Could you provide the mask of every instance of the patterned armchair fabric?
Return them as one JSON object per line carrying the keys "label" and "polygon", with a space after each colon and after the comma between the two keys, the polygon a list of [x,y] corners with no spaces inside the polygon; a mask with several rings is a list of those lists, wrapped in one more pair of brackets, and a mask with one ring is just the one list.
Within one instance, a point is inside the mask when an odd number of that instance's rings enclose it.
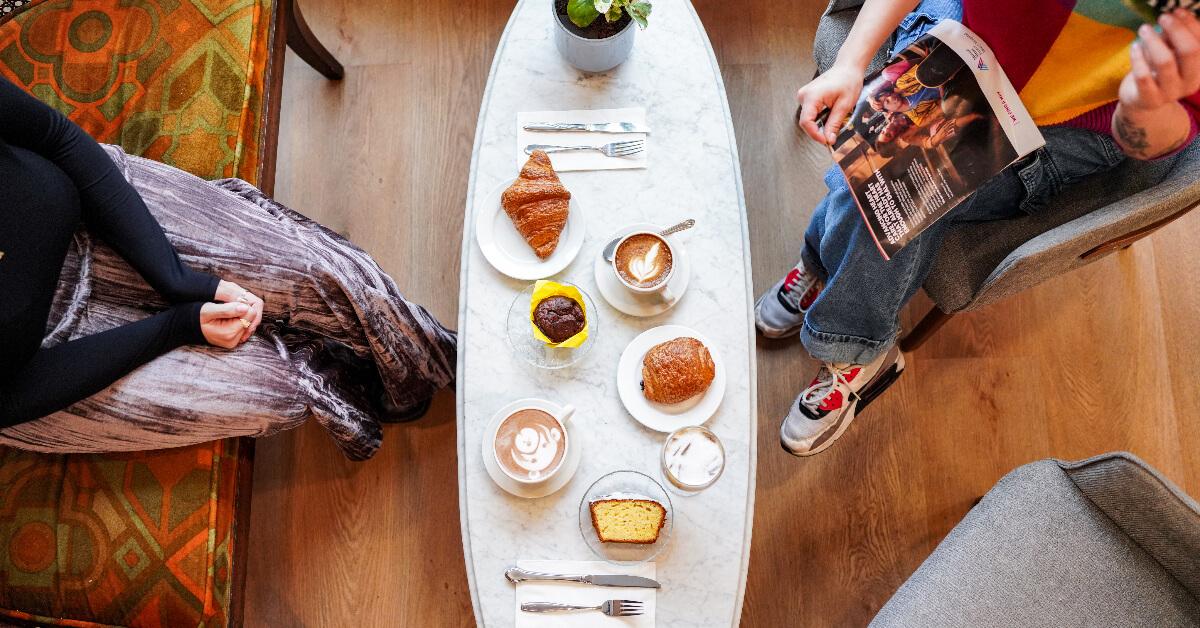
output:
{"label": "patterned armchair fabric", "polygon": [[[225,626],[229,621],[240,442],[228,440],[172,450],[121,455],[45,455],[0,448],[0,622],[81,626]],[[262,163],[264,99],[274,0],[0,0],[0,72],[70,117],[101,142],[120,144],[128,153],[150,157],[207,178],[238,177],[257,184]]]}
{"label": "patterned armchair fabric", "polygon": [[200,446],[166,451],[113,455],[47,455],[0,448],[0,617],[43,625],[96,626],[225,626],[230,599],[232,528],[236,490],[238,441],[228,440]]}
{"label": "patterned armchair fabric", "polygon": [[0,23],[11,18],[13,23],[0,28],[0,72],[79,124],[99,142],[121,145],[127,153],[162,161],[205,178],[237,177],[257,183],[260,161],[261,117],[272,8],[270,0],[0,0]]}

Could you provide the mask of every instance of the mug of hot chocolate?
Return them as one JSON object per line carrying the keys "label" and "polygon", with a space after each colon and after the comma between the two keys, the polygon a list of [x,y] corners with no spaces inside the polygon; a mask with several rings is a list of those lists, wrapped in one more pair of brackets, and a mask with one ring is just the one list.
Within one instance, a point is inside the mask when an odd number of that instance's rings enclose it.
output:
{"label": "mug of hot chocolate", "polygon": [[[572,405],[565,405],[555,414],[538,407],[526,407],[517,409],[499,422],[492,437],[493,451],[498,468],[507,476],[518,483],[529,485],[539,485],[552,479],[561,468],[570,446],[566,423],[576,410]],[[538,404],[547,407],[551,404]]]}
{"label": "mug of hot chocolate", "polygon": [[675,300],[668,286],[674,273],[675,259],[673,248],[667,239],[655,233],[647,231],[638,231],[627,235],[619,242],[614,252],[612,266],[617,279],[628,289],[638,294],[658,294],[666,303]]}

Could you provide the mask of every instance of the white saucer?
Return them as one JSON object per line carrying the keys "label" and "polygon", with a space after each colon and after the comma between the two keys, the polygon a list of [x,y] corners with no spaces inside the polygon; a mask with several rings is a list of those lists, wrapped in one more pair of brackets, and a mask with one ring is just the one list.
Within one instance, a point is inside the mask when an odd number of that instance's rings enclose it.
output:
{"label": "white saucer", "polygon": [[[594,275],[600,294],[612,307],[630,316],[643,317],[655,316],[669,310],[682,299],[690,281],[691,267],[686,247],[676,234],[665,238],[670,242],[676,258],[675,271],[668,285],[675,298],[667,303],[658,295],[643,295],[635,294],[618,281],[613,271],[611,263],[603,260],[603,249],[598,253],[594,261]],[[665,227],[648,223],[635,223],[617,230],[602,241],[606,244],[616,238],[638,231],[660,231]]]}
{"label": "white saucer", "polygon": [[579,410],[566,423],[569,446],[566,456],[558,473],[544,484],[537,486],[529,486],[512,480],[501,470],[496,462],[489,436],[494,432],[498,423],[517,410],[523,408],[534,408],[543,410],[555,416],[562,410],[562,406],[544,400],[528,398],[514,401],[499,410],[494,414],[485,427],[482,448],[482,456],[485,468],[492,479],[498,486],[514,496],[525,498],[539,498],[552,494],[562,488],[571,480],[578,469],[584,443],[581,430],[573,428],[573,422],[579,420]]}
{"label": "white saucer", "polygon": [[[719,352],[712,342],[696,331],[680,325],[664,325],[645,331],[629,343],[620,357],[617,374],[617,389],[622,402],[634,419],[651,429],[661,432],[670,432],[683,427],[703,424],[711,418],[722,401],[726,386],[726,369]],[[691,337],[701,341],[708,349],[715,364],[715,378],[705,393],[678,404],[669,405],[654,403],[645,398],[642,388],[642,365],[644,356],[653,346],[680,337]]]}
{"label": "white saucer", "polygon": [[579,253],[585,238],[585,220],[577,200],[573,195],[570,201],[567,223],[560,237],[559,244],[549,258],[541,260],[518,231],[501,205],[501,195],[516,179],[511,179],[497,185],[476,208],[475,217],[476,239],[485,257],[498,271],[515,279],[528,280],[545,279],[565,269]]}

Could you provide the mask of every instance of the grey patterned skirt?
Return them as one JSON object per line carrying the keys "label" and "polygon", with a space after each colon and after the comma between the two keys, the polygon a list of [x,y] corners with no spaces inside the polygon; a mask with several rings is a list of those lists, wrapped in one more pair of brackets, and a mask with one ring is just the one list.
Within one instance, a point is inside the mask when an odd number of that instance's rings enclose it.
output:
{"label": "grey patterned skirt", "polygon": [[[240,284],[265,300],[263,323],[253,338],[233,351],[198,345],[173,351],[139,368],[105,390],[56,414],[0,430],[0,445],[53,453],[106,452],[169,448],[236,436],[263,436],[299,426],[311,416],[324,426],[349,459],[369,459],[381,444],[381,419],[404,417],[420,411],[438,389],[452,385],[456,366],[456,337],[422,307],[406,301],[391,278],[363,251],[337,234],[270,199],[248,183],[235,179],[208,182],[169,166],[125,154],[119,147],[103,146],[145,201],[186,264]],[[167,305],[114,250],[82,231],[77,233],[61,275],[43,348],[145,317]]]}

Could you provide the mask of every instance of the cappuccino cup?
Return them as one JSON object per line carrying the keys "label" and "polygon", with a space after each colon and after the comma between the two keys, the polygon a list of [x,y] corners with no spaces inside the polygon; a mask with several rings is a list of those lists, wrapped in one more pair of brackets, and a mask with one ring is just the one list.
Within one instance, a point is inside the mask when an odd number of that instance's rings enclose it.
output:
{"label": "cappuccino cup", "polygon": [[648,231],[636,231],[623,237],[615,248],[612,265],[617,280],[627,289],[637,294],[646,295],[658,295],[663,301],[670,302],[674,300],[674,296],[668,286],[673,276],[676,263],[676,253],[668,239],[656,233]]}
{"label": "cappuccino cup", "polygon": [[492,454],[500,471],[513,481],[530,487],[542,485],[557,475],[566,460],[571,444],[565,424],[576,410],[572,405],[565,405],[555,413],[545,409],[554,405],[549,403],[523,404],[500,420],[491,435]]}

